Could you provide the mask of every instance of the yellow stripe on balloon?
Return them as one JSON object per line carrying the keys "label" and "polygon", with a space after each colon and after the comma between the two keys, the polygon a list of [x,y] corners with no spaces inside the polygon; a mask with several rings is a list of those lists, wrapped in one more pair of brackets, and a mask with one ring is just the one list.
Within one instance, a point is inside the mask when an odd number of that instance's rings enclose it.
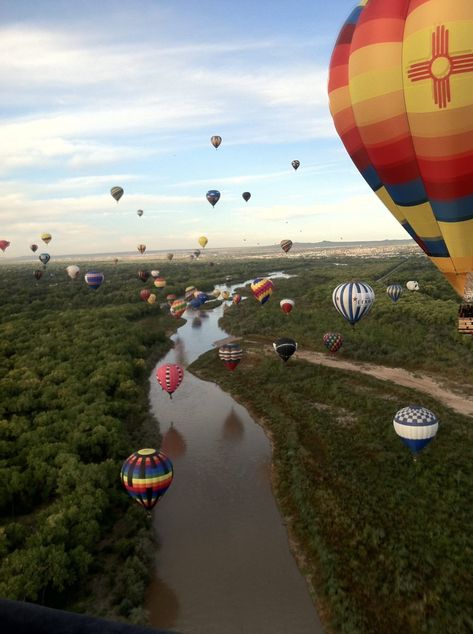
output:
{"label": "yellow stripe on balloon", "polygon": [[444,24],[445,20],[454,21],[458,21],[461,25],[466,24],[468,29],[468,22],[471,21],[471,0],[430,0],[430,2],[423,4],[418,7],[410,14],[406,20],[404,32],[404,37],[410,37],[411,34],[424,28],[427,23],[430,27],[433,23],[440,24]]}
{"label": "yellow stripe on balloon", "polygon": [[470,266],[473,261],[473,257],[468,257],[472,251],[473,229],[473,220],[466,220],[462,222],[438,222],[444,239],[448,246],[449,252],[455,265],[455,269],[459,271],[466,271],[465,264]]}
{"label": "yellow stripe on balloon", "polygon": [[414,230],[416,234],[425,239],[440,238],[442,234],[442,230],[434,215],[432,208],[429,202],[428,202],[414,206],[406,207],[402,207],[407,220]]}

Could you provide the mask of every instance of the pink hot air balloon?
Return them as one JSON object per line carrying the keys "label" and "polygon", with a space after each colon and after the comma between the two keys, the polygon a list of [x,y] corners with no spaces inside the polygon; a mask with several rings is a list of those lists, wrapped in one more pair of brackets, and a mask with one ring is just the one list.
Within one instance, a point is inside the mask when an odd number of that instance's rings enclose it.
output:
{"label": "pink hot air balloon", "polygon": [[6,249],[7,248],[10,246],[10,242],[6,240],[0,240],[0,248],[4,253]]}
{"label": "pink hot air balloon", "polygon": [[170,396],[172,399],[172,394],[175,392],[182,382],[184,375],[184,371],[181,366],[174,364],[166,364],[159,367],[156,372],[156,377],[159,384]]}

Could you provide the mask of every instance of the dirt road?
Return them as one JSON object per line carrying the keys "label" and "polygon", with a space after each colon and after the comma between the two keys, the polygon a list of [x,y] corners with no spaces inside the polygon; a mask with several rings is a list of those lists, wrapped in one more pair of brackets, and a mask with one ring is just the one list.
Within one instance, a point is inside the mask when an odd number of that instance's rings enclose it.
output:
{"label": "dirt road", "polygon": [[297,357],[313,363],[327,366],[333,368],[363,373],[380,380],[391,381],[397,384],[423,392],[428,394],[446,406],[461,414],[473,416],[473,396],[455,393],[432,378],[425,375],[419,375],[400,368],[394,368],[350,361],[321,353],[300,349],[296,353]]}

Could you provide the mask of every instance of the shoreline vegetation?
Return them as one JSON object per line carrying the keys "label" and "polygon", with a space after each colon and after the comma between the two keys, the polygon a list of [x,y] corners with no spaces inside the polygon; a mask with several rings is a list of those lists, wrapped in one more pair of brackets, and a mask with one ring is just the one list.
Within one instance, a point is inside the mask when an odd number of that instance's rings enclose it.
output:
{"label": "shoreline vegetation", "polygon": [[[267,337],[292,336],[306,349],[322,351],[321,334],[328,329],[341,331],[347,339],[339,355],[350,360],[387,365],[437,375],[473,388],[473,378],[464,370],[473,364],[472,340],[456,334],[457,298],[425,257],[406,262],[399,258],[357,260],[339,257],[320,260],[281,258],[263,261],[158,263],[168,284],[153,307],[138,300],[139,291],[153,284],[139,282],[137,270],[146,267],[139,260],[114,267],[108,262],[88,267],[105,272],[105,283],[97,292],[86,288],[82,276],[89,268],[81,263],[81,277],[75,281],[68,280],[62,266],[49,265],[39,283],[33,277],[34,265],[0,267],[0,452],[3,487],[0,498],[0,596],[137,623],[147,623],[143,597],[154,570],[153,532],[144,512],[127,497],[118,479],[122,461],[138,447],[160,444],[159,423],[149,414],[149,372],[172,344],[167,337],[180,325],[158,306],[167,293],[181,294],[189,283],[206,292],[230,275],[235,282],[282,269],[298,277],[276,281],[276,291],[267,306],[260,307],[251,297],[226,311],[222,325],[229,332],[243,339],[244,359],[232,376],[220,365],[215,350],[204,355],[190,368],[204,378],[218,382],[253,412],[256,420],[265,420],[273,435],[277,498],[297,543],[301,544],[303,574],[312,578],[323,618],[340,634],[412,632],[466,632],[473,622],[471,611],[471,541],[465,531],[471,523],[471,419],[453,413],[433,399],[398,386],[293,359],[284,367],[276,356],[261,354],[261,345],[250,341],[263,332]],[[392,430],[392,414],[414,396],[440,416],[441,425],[437,439],[424,451],[414,470],[410,456]],[[338,282],[355,277],[373,284],[377,297],[372,313],[352,331],[331,307],[331,292]],[[404,295],[395,306],[383,292],[387,283],[418,279],[422,293]],[[297,305],[290,316],[279,311],[279,299],[293,296]]]}
{"label": "shoreline vegetation", "polygon": [[[436,279],[422,263],[409,278],[418,279],[425,293],[405,296],[400,315],[374,283],[377,299],[372,314],[353,331],[327,311],[331,293],[317,293],[325,280],[311,286],[307,279],[317,271],[289,280],[276,280],[277,298],[294,297],[297,305],[291,315],[280,314],[278,301],[260,308],[251,297],[242,305],[229,307],[220,323],[233,336],[239,337],[245,355],[233,374],[221,367],[215,350],[201,356],[189,369],[202,379],[213,381],[244,405],[266,432],[273,446],[274,492],[289,531],[289,538],[302,573],[307,579],[327,631],[343,634],[460,633],[471,631],[473,625],[471,537],[468,528],[473,523],[471,417],[457,414],[430,395],[351,371],[310,363],[296,355],[284,365],[271,350],[271,341],[279,336],[292,336],[311,351],[323,350],[321,339],[328,316],[332,323],[330,330],[344,332],[348,350],[338,356],[373,364],[388,356],[391,349],[398,344],[392,365],[399,366],[401,358],[412,372],[427,372],[441,381],[442,369],[449,382],[460,381],[467,399],[471,394],[471,378],[464,369],[471,366],[471,340],[456,334],[454,312],[447,310],[456,299],[441,278]],[[441,420],[438,438],[414,461],[393,430],[392,421],[395,411],[414,401],[435,411]]]}

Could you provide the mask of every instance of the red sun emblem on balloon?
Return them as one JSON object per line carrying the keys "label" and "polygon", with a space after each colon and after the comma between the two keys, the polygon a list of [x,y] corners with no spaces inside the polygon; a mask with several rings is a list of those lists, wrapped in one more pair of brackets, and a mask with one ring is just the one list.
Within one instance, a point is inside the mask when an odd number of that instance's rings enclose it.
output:
{"label": "red sun emblem on balloon", "polygon": [[450,77],[455,74],[459,74],[473,71],[473,53],[452,55],[449,52],[449,30],[443,25],[437,27],[435,32],[432,35],[432,58],[426,61],[412,64],[408,70],[408,78],[415,82],[430,79],[433,81],[433,90],[435,103],[440,109],[446,108],[451,99],[451,94]]}

